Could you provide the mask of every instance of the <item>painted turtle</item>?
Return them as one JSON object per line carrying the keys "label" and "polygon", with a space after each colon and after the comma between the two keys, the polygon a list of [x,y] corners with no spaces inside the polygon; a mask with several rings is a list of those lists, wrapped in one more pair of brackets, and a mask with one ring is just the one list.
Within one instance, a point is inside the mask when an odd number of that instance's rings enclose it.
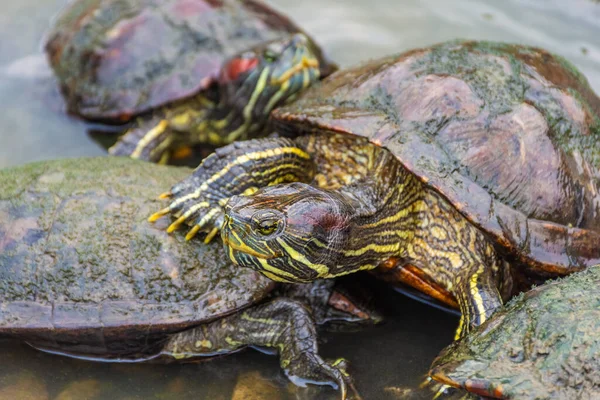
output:
{"label": "painted turtle", "polygon": [[191,170],[152,165],[127,159],[96,158],[37,163],[0,171],[0,251],[0,335],[15,337],[43,350],[82,358],[115,361],[166,361],[225,354],[249,346],[262,346],[279,351],[281,367],[296,384],[311,382],[339,386],[344,398],[349,380],[341,365],[321,359],[317,351],[314,315],[319,323],[372,321],[376,317],[345,293],[324,282],[312,287],[278,287],[276,296],[268,297],[274,286],[272,281],[251,270],[234,267],[219,244],[208,247],[192,246],[181,237],[171,236],[146,221],[149,210],[155,207],[152,185],[160,185],[180,179]]}
{"label": "painted turtle", "polygon": [[[335,67],[325,59],[317,45],[290,20],[257,0],[130,0],[84,0],[72,2],[58,17],[45,45],[49,60],[59,80],[70,112],[88,119],[109,122],[123,122],[145,112],[109,152],[114,155],[124,155],[151,161],[166,161],[173,149],[183,145],[206,142],[218,145],[264,133],[270,111],[321,77],[329,74]],[[145,113],[158,108],[154,113]]]}
{"label": "painted turtle", "polygon": [[150,217],[151,221],[171,212],[177,219],[167,230],[172,231],[185,222],[193,227],[187,237],[207,229],[206,242],[219,231],[232,261],[279,281],[308,282],[381,267],[385,274],[460,308],[462,316],[456,339],[487,320],[512,293],[512,269],[546,277],[578,271],[600,261],[600,147],[600,102],[580,73],[565,60],[538,48],[487,42],[453,41],[377,60],[331,75],[321,86],[308,90],[301,99],[272,113],[277,131],[295,138],[273,138],[235,143],[217,150],[188,177],[163,196],[172,199],[170,205]]}
{"label": "painted turtle", "polygon": [[600,264],[559,280],[546,283],[514,299],[483,325],[460,341],[454,343],[442,352],[433,364],[431,374],[433,378],[445,383],[486,397],[514,399],[535,398],[539,399],[564,398],[593,399],[600,393],[600,306]]}

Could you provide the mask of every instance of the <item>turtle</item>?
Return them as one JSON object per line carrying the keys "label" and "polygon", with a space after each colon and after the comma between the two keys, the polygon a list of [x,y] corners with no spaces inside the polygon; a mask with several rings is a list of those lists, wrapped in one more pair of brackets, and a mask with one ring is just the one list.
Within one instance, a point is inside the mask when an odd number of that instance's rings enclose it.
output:
{"label": "turtle", "polygon": [[566,277],[548,282],[514,298],[491,318],[460,341],[453,343],[434,360],[430,376],[452,386],[463,388],[478,395],[495,398],[533,398],[540,399],[563,398],[594,399],[600,392],[600,308],[600,264]]}
{"label": "turtle", "polygon": [[171,236],[146,221],[147,213],[157,204],[151,184],[161,185],[184,177],[191,170],[151,164],[126,158],[99,157],[41,162],[0,171],[0,294],[0,336],[16,338],[47,352],[91,360],[119,362],[173,362],[232,353],[248,346],[260,346],[280,354],[280,365],[291,380],[302,387],[307,382],[337,386],[343,398],[354,393],[343,360],[325,361],[318,354],[316,325],[367,324],[379,322],[382,317],[359,297],[333,281],[325,281],[312,285],[279,285],[251,270],[240,270],[230,262],[221,245],[194,247],[181,237]]}
{"label": "turtle", "polygon": [[47,36],[45,47],[48,59],[59,81],[69,112],[89,120],[121,124],[141,114],[109,150],[109,154],[165,163],[177,149],[191,144],[204,143],[218,146],[239,139],[269,134],[266,126],[270,111],[336,68],[323,54],[319,46],[291,20],[257,0],[84,0],[73,2],[59,15]]}
{"label": "turtle", "polygon": [[167,230],[172,232],[184,224],[191,226],[186,238],[190,239],[202,230],[207,243],[219,232],[232,262],[253,269],[278,282],[304,282],[341,276],[363,270],[378,271],[392,281],[402,282],[459,309],[461,317],[455,340],[486,321],[514,293],[513,276],[524,276],[525,281],[569,274],[600,262],[600,146],[600,101],[580,72],[566,60],[539,48],[504,43],[456,40],[381,58],[333,74],[319,85],[306,91],[297,101],[272,112],[273,126],[280,136],[236,142],[216,150],[190,175],[162,195],[170,204],[148,217],[153,222],[168,214],[175,219]]}

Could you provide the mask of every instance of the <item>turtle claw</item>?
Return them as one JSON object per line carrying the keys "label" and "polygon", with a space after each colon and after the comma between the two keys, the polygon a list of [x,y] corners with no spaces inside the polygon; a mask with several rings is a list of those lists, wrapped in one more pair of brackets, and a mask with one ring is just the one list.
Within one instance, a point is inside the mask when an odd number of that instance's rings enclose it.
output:
{"label": "turtle claw", "polygon": [[[201,223],[195,225],[190,229],[186,235],[185,239],[189,241],[189,240],[193,239],[200,230],[204,229],[206,230],[208,224],[199,224]],[[220,229],[220,225],[216,226],[213,222],[213,227],[208,233],[205,237],[203,241],[205,244],[209,244],[215,236],[219,233]]]}
{"label": "turtle claw", "polygon": [[187,218],[184,214],[183,216],[180,216],[176,221],[169,225],[168,229],[167,227],[167,232],[170,233],[174,232],[179,226],[187,220]]}
{"label": "turtle claw", "polygon": [[208,233],[204,240],[204,243],[207,244],[215,237],[218,232],[219,234],[219,229],[217,228],[213,228],[213,230]]}
{"label": "turtle claw", "polygon": [[186,240],[190,240],[195,237],[198,232],[202,231],[209,232],[203,241],[208,244],[219,232],[223,222],[224,210],[222,204],[226,204],[228,197],[217,196],[213,193],[204,193],[199,196],[191,196],[183,191],[174,191],[165,193],[160,196],[161,199],[171,199],[171,203],[168,207],[164,208],[153,214],[148,219],[149,222],[154,222],[165,215],[170,214],[178,218],[168,226],[167,232],[171,233],[178,229],[181,225],[186,224],[192,226],[186,235]]}
{"label": "turtle claw", "polygon": [[197,225],[193,226],[188,232],[185,237],[186,241],[188,241],[194,238],[199,231],[200,229],[201,228]]}
{"label": "turtle claw", "polygon": [[340,397],[343,400],[362,400],[362,398],[356,389],[353,380],[347,371],[348,367],[348,363],[346,359],[341,358],[329,363],[330,369],[331,367],[330,374],[336,377],[336,380],[339,387]]}
{"label": "turtle claw", "polygon": [[427,388],[433,393],[434,393],[432,399],[436,400],[437,399],[442,398],[453,393],[455,389],[451,386],[435,381],[431,377],[427,376],[423,382],[418,386],[422,389]]}
{"label": "turtle claw", "polygon": [[204,160],[192,174],[173,186],[170,191],[161,194],[158,198],[171,201],[169,206],[150,216],[149,221],[153,222],[168,213],[176,218],[167,229],[167,233],[172,233],[185,223],[190,227],[185,239],[190,240],[200,232],[207,232],[203,242],[208,243],[219,233],[224,221],[224,208],[232,196],[248,191],[248,182],[242,179],[238,180],[237,176],[243,173],[243,168],[234,168],[239,163],[238,158],[243,157],[247,149],[241,148],[237,145],[230,145],[219,149]]}
{"label": "turtle claw", "polygon": [[440,386],[437,391],[433,397],[433,400],[435,400],[439,398],[445,394],[447,389],[450,388],[446,385],[440,385]]}
{"label": "turtle claw", "polygon": [[170,212],[170,209],[167,207],[168,208],[164,208],[157,212],[151,215],[148,219],[149,222],[154,222],[166,215]]}

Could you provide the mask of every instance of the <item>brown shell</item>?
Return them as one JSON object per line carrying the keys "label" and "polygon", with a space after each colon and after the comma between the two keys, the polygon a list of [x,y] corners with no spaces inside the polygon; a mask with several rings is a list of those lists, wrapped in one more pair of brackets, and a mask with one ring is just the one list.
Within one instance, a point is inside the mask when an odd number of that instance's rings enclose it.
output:
{"label": "brown shell", "polygon": [[89,119],[125,121],[135,115],[176,100],[188,97],[208,87],[215,79],[223,62],[229,57],[259,44],[302,31],[292,21],[257,0],[81,0],[72,2],[61,14],[48,35],[45,47],[50,63],[58,77],[70,112]]}
{"label": "brown shell", "polygon": [[249,269],[234,268],[221,245],[193,246],[180,235],[170,235],[165,232],[166,220],[151,224],[145,220],[160,205],[156,197],[156,188],[169,186],[191,173],[190,169],[160,166],[119,158],[98,158],[46,162],[0,171],[0,330],[0,334],[15,336],[46,347],[69,348],[71,352],[114,352],[130,346],[129,342],[146,343],[153,338],[232,313],[264,298],[273,289],[273,282]]}
{"label": "brown shell", "polygon": [[488,234],[510,255],[540,271],[566,273],[600,262],[600,100],[590,88],[585,78],[568,62],[543,50],[529,47],[485,42],[464,42],[456,41],[416,50],[372,62],[334,74],[320,87],[309,90],[300,100],[275,112],[273,118],[279,131],[303,132],[318,129],[364,136],[395,154],[405,167],[448,199],[463,215]]}

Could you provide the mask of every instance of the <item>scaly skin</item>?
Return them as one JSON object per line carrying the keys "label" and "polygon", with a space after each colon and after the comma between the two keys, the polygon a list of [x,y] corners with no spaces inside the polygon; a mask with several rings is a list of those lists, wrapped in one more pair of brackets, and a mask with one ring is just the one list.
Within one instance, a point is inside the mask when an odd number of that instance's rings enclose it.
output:
{"label": "scaly skin", "polygon": [[0,282],[0,336],[9,336],[50,352],[105,361],[144,361],[161,355],[168,359],[229,353],[247,346],[268,346],[280,352],[282,366],[289,376],[339,387],[343,393],[350,381],[340,364],[323,360],[318,354],[315,324],[346,322],[351,324],[376,321],[368,309],[328,281],[316,283],[300,290],[282,285],[273,293],[273,282],[248,269],[241,270],[231,263],[221,245],[192,246],[180,235],[167,235],[162,227],[146,222],[149,211],[157,206],[153,188],[181,179],[192,170],[150,164],[129,159],[103,157],[37,163],[0,171],[0,274],[4,277]]}
{"label": "scaly skin", "polygon": [[257,346],[266,347],[277,352],[280,358],[280,365],[290,380],[301,386],[306,382],[321,384],[336,383],[342,399],[346,398],[349,390],[356,396],[349,376],[340,362],[342,360],[326,361],[319,356],[316,338],[317,334],[311,313],[301,302],[283,298],[279,298],[268,303],[260,305],[226,318],[171,336],[160,352],[160,356],[173,358],[180,360],[233,352],[248,346]]}
{"label": "scaly skin", "polygon": [[[209,221],[194,205],[202,202],[209,188],[187,180],[173,189],[173,204],[155,215],[173,213],[179,217],[171,229],[186,222],[193,226],[191,233],[207,228],[213,230],[204,240],[210,240],[220,228],[231,258],[241,265],[251,267],[278,281],[306,281],[381,266],[391,282],[404,282],[451,305],[455,299],[463,314],[457,338],[489,318],[511,292],[509,261],[536,278],[572,273],[600,262],[599,197],[597,187],[600,102],[581,73],[561,58],[539,48],[490,42],[452,41],[371,61],[340,71],[307,92],[297,101],[273,111],[271,118],[275,131],[286,136],[347,134],[356,141],[343,146],[331,138],[321,140],[313,149],[302,139],[282,144],[282,148],[296,148],[297,182],[277,186],[279,169],[271,165],[280,156],[275,149],[261,152],[258,143],[248,144],[255,156],[251,160],[241,155],[219,160],[223,167],[236,169],[235,181],[243,181],[249,192],[232,190],[218,170],[202,165],[196,174],[204,177],[221,199],[210,212],[221,217]],[[257,178],[274,185],[257,189],[253,183]],[[267,169],[254,165],[263,161],[271,164]]]}
{"label": "scaly skin", "polygon": [[195,98],[185,100],[159,110],[149,116],[139,117],[133,127],[129,129],[109,151],[110,155],[122,156],[162,163],[168,162],[171,153],[178,147],[203,143],[215,145],[223,145],[234,141],[264,134],[270,112],[276,107],[280,106],[320,78],[320,63],[307,38],[302,34],[296,34],[283,39],[261,45],[233,57],[223,66],[219,80],[216,86],[199,94]]}
{"label": "scaly skin", "polygon": [[222,229],[221,235],[232,260],[239,265],[252,268],[274,280],[288,282],[308,282],[321,278],[331,278],[363,270],[370,270],[393,258],[399,263],[417,265],[429,279],[455,296],[463,315],[456,337],[461,337],[472,328],[482,323],[502,304],[500,289],[509,282],[504,280],[504,266],[490,242],[450,204],[404,169],[390,153],[361,138],[330,134],[301,136],[296,139],[264,139],[235,144],[224,148],[209,158],[188,178],[174,187],[168,195],[174,198],[170,206],[152,216],[151,221],[170,212],[179,217],[168,230],[173,230],[186,221],[192,226],[188,239],[200,230],[209,230],[208,241],[212,238],[215,230]]}

